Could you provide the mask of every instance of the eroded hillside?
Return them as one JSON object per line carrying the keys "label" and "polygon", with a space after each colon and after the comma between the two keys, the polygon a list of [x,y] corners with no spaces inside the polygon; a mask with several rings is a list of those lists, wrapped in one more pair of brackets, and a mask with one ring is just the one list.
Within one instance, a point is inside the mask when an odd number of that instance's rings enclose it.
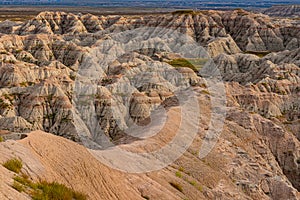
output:
{"label": "eroded hillside", "polygon": [[[78,143],[38,131],[17,142],[7,141],[0,143],[1,153],[1,162],[13,157],[20,157],[26,166],[21,170],[35,181],[44,179],[52,181],[58,181],[87,194],[90,199],[140,199],[144,198],[157,199],[295,199],[299,198],[300,182],[300,67],[300,48],[299,21],[290,19],[274,19],[262,14],[255,14],[241,10],[228,11],[181,11],[163,15],[125,16],[110,16],[78,15],[60,12],[43,12],[34,18],[24,22],[0,21],[0,129],[18,133],[25,133],[40,130],[72,140]],[[113,144],[135,152],[145,152],[152,151],[169,143],[179,128],[183,117],[180,112],[189,96],[182,91],[192,89],[200,109],[199,124],[187,124],[183,129],[191,132],[198,129],[194,142],[176,162],[161,170],[140,174],[129,174],[112,169],[98,162],[82,145],[89,141],[101,143],[100,149]],[[213,139],[206,135],[214,118],[222,109],[227,112],[222,131],[213,150],[204,158],[198,158],[200,145]],[[142,125],[148,124],[151,114],[162,107],[166,110],[166,116],[156,116],[150,120],[156,125],[166,118],[166,123],[158,133],[144,140],[126,131],[135,123]],[[4,190],[0,189],[0,197],[30,198],[25,192],[21,194],[11,188],[13,174],[1,166]],[[224,96],[210,89],[209,78],[214,76],[216,70],[223,79]],[[213,106],[211,99],[225,100],[223,105]],[[89,142],[94,150],[100,147]]]}

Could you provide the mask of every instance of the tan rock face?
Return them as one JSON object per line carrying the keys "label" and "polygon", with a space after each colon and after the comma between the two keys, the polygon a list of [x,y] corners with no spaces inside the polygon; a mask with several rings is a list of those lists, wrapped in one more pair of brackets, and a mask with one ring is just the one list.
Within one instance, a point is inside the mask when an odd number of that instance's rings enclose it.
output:
{"label": "tan rock face", "polygon": [[[25,165],[23,171],[35,180],[44,179],[51,181],[58,181],[78,190],[87,193],[90,199],[186,199],[298,199],[300,186],[300,141],[300,101],[300,56],[298,22],[285,23],[262,14],[255,14],[240,10],[229,11],[176,12],[171,14],[148,16],[108,16],[78,15],[60,12],[43,12],[33,19],[22,23],[0,22],[0,129],[20,133],[40,130],[64,137],[78,143],[38,131],[31,133],[29,137],[19,142],[7,141],[0,144],[0,161],[3,162],[14,155],[21,158]],[[136,152],[153,151],[171,141],[181,121],[178,90],[192,88],[196,93],[201,110],[199,134],[187,152],[173,164],[159,171],[143,174],[128,174],[119,172],[101,164],[82,146],[82,131],[90,132],[95,141],[102,140],[99,130],[114,143]],[[210,100],[215,94],[208,92],[206,77],[202,73],[207,66],[201,62],[210,61],[209,56],[195,47],[184,46],[186,40],[176,39],[177,31],[192,37],[198,44],[204,46],[221,75],[225,83],[228,112],[223,131],[216,146],[208,156],[200,160],[197,155],[200,145],[209,138],[205,137],[212,115],[212,106]],[[159,134],[144,140],[127,135],[125,130],[133,123],[147,125],[150,121],[149,116],[158,108],[166,109],[167,122]],[[7,186],[12,183],[12,175],[0,165],[0,175],[5,184],[1,183],[0,199],[8,194],[18,199],[27,199],[26,195],[21,194]],[[194,61],[199,72],[189,66],[188,60],[180,60],[179,52],[185,51],[190,55],[196,52],[201,59]],[[182,66],[171,65],[172,61],[183,62]],[[174,183],[178,184],[183,189],[174,189]],[[138,43],[141,38],[146,38],[146,42]]]}

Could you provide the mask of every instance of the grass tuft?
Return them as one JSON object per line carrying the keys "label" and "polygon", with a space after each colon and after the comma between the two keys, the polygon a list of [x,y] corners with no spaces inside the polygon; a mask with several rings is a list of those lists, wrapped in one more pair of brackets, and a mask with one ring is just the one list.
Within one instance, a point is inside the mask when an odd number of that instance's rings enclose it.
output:
{"label": "grass tuft", "polygon": [[25,190],[24,186],[18,182],[16,181],[14,181],[12,187],[19,192],[24,192]]}
{"label": "grass tuft", "polygon": [[56,200],[86,200],[86,195],[82,193],[74,191],[74,190],[69,188],[62,184],[55,182],[50,183],[45,181],[44,181],[37,183],[37,188],[38,188],[34,194],[32,195],[33,200],[43,200],[47,199]]}
{"label": "grass tuft", "polygon": [[5,162],[3,165],[5,168],[16,173],[19,173],[23,165],[21,160],[20,160],[16,158],[12,158],[14,159],[11,159]]}
{"label": "grass tuft", "polygon": [[175,173],[176,177],[182,178],[182,175],[180,171],[178,171]]}
{"label": "grass tuft", "polygon": [[192,69],[194,72],[198,72],[205,64],[205,63],[209,60],[204,58],[192,59],[179,58],[172,60],[168,62],[167,63],[176,68],[185,67]]}
{"label": "grass tuft", "polygon": [[197,182],[196,184],[196,181],[189,181],[189,182],[192,186],[196,186]]}
{"label": "grass tuft", "polygon": [[202,186],[198,186],[198,188],[197,189],[201,192],[203,192],[203,187]]}

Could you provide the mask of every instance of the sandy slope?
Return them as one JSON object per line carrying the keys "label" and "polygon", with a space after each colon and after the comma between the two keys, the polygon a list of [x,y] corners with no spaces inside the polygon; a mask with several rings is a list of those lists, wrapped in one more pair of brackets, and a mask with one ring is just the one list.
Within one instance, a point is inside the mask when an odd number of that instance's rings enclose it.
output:
{"label": "sandy slope", "polygon": [[[221,135],[216,146],[208,156],[200,160],[197,155],[205,134],[210,114],[209,95],[200,95],[199,99],[201,110],[199,133],[190,148],[181,157],[168,167],[158,171],[140,174],[125,173],[110,168],[102,164],[82,146],[70,140],[40,131],[31,132],[26,139],[18,141],[8,141],[0,143],[0,164],[15,156],[23,160],[24,165],[22,172],[28,174],[34,181],[43,180],[60,182],[78,191],[86,193],[90,199],[96,200],[101,199],[142,199],[147,196],[151,199],[213,199],[217,197],[221,199],[299,199],[299,192],[291,185],[279,166],[269,147],[265,144],[265,140],[275,140],[275,135],[282,143],[292,141],[292,137],[286,133],[273,135],[272,123],[256,114],[251,114],[238,110],[229,110],[228,117]],[[135,141],[129,150],[151,150],[155,144],[161,146],[172,138],[177,128],[176,124],[180,120],[178,107],[173,107],[168,112],[168,121],[159,134],[152,138],[144,145]],[[0,199],[28,199],[26,195],[18,192],[11,187],[13,174],[0,165]],[[170,182],[179,184],[182,188],[181,192],[171,186]],[[268,123],[271,131],[262,128],[255,123],[264,124]]]}
{"label": "sandy slope", "polygon": [[[151,186],[150,190],[153,195],[158,195],[166,199],[177,199],[178,197],[167,191],[163,191],[157,183],[144,175],[139,176],[134,174],[128,175],[106,167],[97,160],[82,146],[63,138],[39,131],[36,131],[29,134],[27,138],[18,142],[12,141],[8,141],[0,145],[1,158],[0,159],[2,163],[10,157],[20,157],[25,165],[22,172],[28,173],[35,180],[57,181],[67,185],[79,191],[86,193],[90,199],[143,199],[137,186],[141,183],[141,189],[143,186],[142,182],[148,179],[147,184]],[[26,195],[20,194],[11,187],[13,174],[1,166],[0,168],[1,176],[1,180],[0,199],[27,199]]]}

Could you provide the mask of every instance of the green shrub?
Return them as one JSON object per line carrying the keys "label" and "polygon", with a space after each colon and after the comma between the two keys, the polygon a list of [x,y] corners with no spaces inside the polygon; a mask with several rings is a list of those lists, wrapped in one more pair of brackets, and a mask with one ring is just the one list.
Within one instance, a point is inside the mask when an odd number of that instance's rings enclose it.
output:
{"label": "green shrub", "polygon": [[182,172],[184,172],[184,169],[181,165],[181,168],[180,166],[178,170]]}
{"label": "green shrub", "polygon": [[80,192],[74,191],[73,192],[73,199],[78,200],[86,200],[87,198],[88,197],[84,194]]}
{"label": "green shrub", "polygon": [[0,142],[3,142],[4,140],[2,136],[0,136]]}
{"label": "green shrub", "polygon": [[180,171],[178,171],[175,173],[176,177],[182,178],[182,175]]}
{"label": "green shrub", "polygon": [[57,183],[55,182],[49,183],[45,181],[44,181],[37,183],[37,188],[38,188],[34,194],[32,195],[33,200],[45,200],[49,199],[54,200],[85,200],[87,196],[79,192],[77,192],[69,188],[62,184]]}
{"label": "green shrub", "polygon": [[202,186],[198,186],[198,190],[201,192],[203,192],[203,187]]}
{"label": "green shrub", "polygon": [[14,181],[15,181],[23,185],[24,186],[25,186],[29,187],[33,189],[37,189],[37,185],[30,180],[27,175],[23,174],[21,175],[23,176],[18,176],[14,177]]}
{"label": "green shrub", "polygon": [[189,181],[190,184],[194,186],[196,186],[196,181]]}
{"label": "green shrub", "polygon": [[191,59],[179,58],[168,62],[166,62],[176,68],[185,67],[189,68],[196,72],[201,69],[208,60],[208,59],[203,58],[193,59],[195,58]]}
{"label": "green shrub", "polygon": [[3,164],[4,167],[11,171],[16,172],[14,173],[19,173],[23,165],[21,160],[17,159],[18,158],[14,158],[12,159],[11,159],[7,161]]}
{"label": "green shrub", "polygon": [[27,86],[27,82],[21,82],[20,85],[22,87],[26,87]]}
{"label": "green shrub", "polygon": [[176,189],[181,192],[183,192],[183,190],[182,186],[178,183],[173,182],[169,182],[170,185]]}
{"label": "green shrub", "polygon": [[22,192],[26,190],[25,189],[23,185],[16,181],[14,181],[12,187],[18,191],[18,192]]}

